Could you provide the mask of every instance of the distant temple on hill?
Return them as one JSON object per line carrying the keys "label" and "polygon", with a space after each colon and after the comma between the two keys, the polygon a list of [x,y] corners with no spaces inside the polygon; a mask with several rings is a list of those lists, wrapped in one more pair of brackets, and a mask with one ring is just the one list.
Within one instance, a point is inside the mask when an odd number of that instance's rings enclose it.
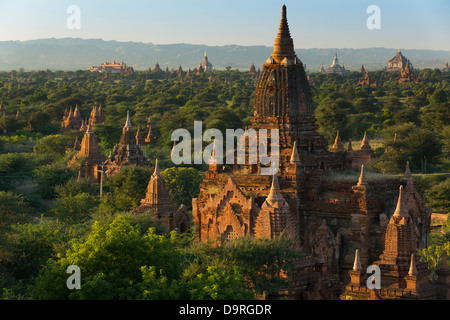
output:
{"label": "distant temple on hill", "polygon": [[204,71],[202,72],[213,71],[213,66],[208,60],[207,55],[205,50],[205,52],[204,57],[202,61],[199,65],[198,67],[199,71],[201,69]]}
{"label": "distant temple on hill", "polygon": [[404,70],[407,64],[408,64],[410,69],[414,68],[413,67],[411,63],[401,52],[400,48],[399,47],[397,54],[389,60],[388,65],[388,69],[387,67],[386,71],[396,71],[400,72]]}
{"label": "distant temple on hill", "polygon": [[125,74],[128,73],[133,73],[134,71],[133,67],[129,66],[126,65],[123,61],[119,62],[114,61],[110,63],[106,61],[105,61],[100,65],[102,66],[90,66],[89,71],[93,72],[97,72],[104,73],[102,72],[117,73]]}
{"label": "distant temple on hill", "polygon": [[450,72],[450,68],[448,62],[447,62],[445,66],[442,70],[442,72]]}
{"label": "distant temple on hill", "polygon": [[337,57],[337,53],[336,52],[332,63],[330,67],[326,69],[325,70],[322,64],[319,70],[320,73],[331,74],[338,74],[344,76],[348,74],[348,72],[345,68],[345,67],[340,65]]}

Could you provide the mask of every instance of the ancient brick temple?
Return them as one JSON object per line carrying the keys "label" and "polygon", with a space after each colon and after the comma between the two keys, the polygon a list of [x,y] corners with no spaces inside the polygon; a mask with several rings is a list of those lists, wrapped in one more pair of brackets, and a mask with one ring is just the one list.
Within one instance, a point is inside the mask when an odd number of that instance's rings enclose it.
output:
{"label": "ancient brick temple", "polygon": [[151,164],[149,159],[145,156],[140,144],[139,146],[136,141],[136,136],[133,129],[128,111],[127,116],[126,122],[122,130],[122,134],[119,143],[115,145],[112,151],[109,156],[103,164],[104,166],[105,174],[108,176],[120,171],[120,168],[125,165],[149,166]]}
{"label": "ancient brick temple", "polygon": [[418,79],[415,73],[409,63],[409,61],[408,61],[405,66],[403,70],[400,72],[400,76],[397,80],[397,82],[418,82]]}
{"label": "ancient brick temple", "polygon": [[186,207],[182,204],[179,208],[169,195],[168,190],[167,192],[164,179],[162,176],[159,169],[158,161],[156,159],[154,172],[152,175],[148,184],[145,198],[141,200],[141,205],[134,209],[135,214],[150,211],[157,215],[166,231],[167,232],[175,230],[181,232],[186,232],[190,227],[190,221]]}
{"label": "ancient brick temple", "polygon": [[405,69],[406,64],[409,64],[409,67],[412,68],[412,64],[411,63],[401,52],[400,48],[399,47],[397,54],[389,60],[388,65],[388,69],[387,67],[386,71],[396,71],[400,72]]}
{"label": "ancient brick temple", "polygon": [[81,126],[82,126],[83,120],[78,108],[77,104],[74,111],[72,111],[72,107],[71,107],[69,112],[68,113],[66,108],[66,110],[61,123],[62,131],[76,130],[80,130]]}
{"label": "ancient brick temple", "polygon": [[[291,287],[285,290],[290,298],[301,299],[339,299],[344,289],[343,285],[350,282],[349,271],[353,269],[355,250],[359,251],[359,262],[366,266],[377,260],[383,252],[385,241],[384,237],[401,181],[391,178],[367,179],[364,167],[374,155],[367,136],[363,138],[360,150],[353,150],[350,142],[346,153],[338,134],[331,152],[325,139],[318,133],[313,114],[311,90],[301,60],[296,56],[286,17],[286,7],[283,6],[280,24],[272,53],[264,65],[257,84],[255,95],[255,108],[251,126],[246,131],[255,130],[260,146],[270,146],[274,128],[278,130],[279,142],[279,156],[278,171],[274,174],[260,174],[274,164],[259,160],[255,163],[236,164],[237,152],[234,153],[235,163],[218,162],[214,152],[200,189],[199,196],[192,201],[196,240],[220,245],[226,241],[246,235],[271,238],[281,234],[295,235],[299,248],[306,258],[298,262],[297,269],[291,280]],[[413,183],[405,185],[405,202],[411,217],[410,221],[414,228],[414,249],[426,248],[431,214],[425,207],[424,201],[416,191]],[[361,168],[360,174],[352,180],[338,180],[335,174],[349,168]],[[245,142],[245,160],[250,159],[250,146]],[[267,129],[268,142],[262,138],[262,129]],[[272,298],[279,293],[271,293]]]}
{"label": "ancient brick temple", "polygon": [[94,106],[89,118],[89,122],[93,127],[93,125],[105,122],[105,117],[101,103],[97,109],[97,106]]}
{"label": "ancient brick temple", "polygon": [[437,273],[437,281],[433,282],[429,279],[430,272],[427,263],[420,261],[416,250],[424,246],[422,241],[426,241],[421,235],[417,227],[422,227],[429,215],[414,216],[418,212],[411,207],[424,200],[415,191],[412,178],[408,178],[405,189],[401,184],[396,209],[385,228],[384,239],[384,249],[378,260],[372,262],[372,265],[378,266],[380,270],[379,288],[367,288],[368,275],[365,271],[368,266],[361,263],[358,250],[356,250],[353,268],[349,273],[351,279],[342,295],[341,299],[367,300],[396,299],[410,300],[439,299],[450,299],[450,273],[447,262],[445,248],[443,252]]}
{"label": "ancient brick temple", "polygon": [[[82,140],[80,145],[79,150],[69,162],[69,166],[71,166],[79,170],[79,176],[82,177],[90,176],[97,181],[100,179],[100,175],[98,171],[101,163],[105,160],[105,156],[101,152],[98,145],[98,141],[93,130],[92,131],[92,126],[88,124],[86,132]],[[76,144],[77,144],[77,139],[75,143],[74,149],[78,148]]]}

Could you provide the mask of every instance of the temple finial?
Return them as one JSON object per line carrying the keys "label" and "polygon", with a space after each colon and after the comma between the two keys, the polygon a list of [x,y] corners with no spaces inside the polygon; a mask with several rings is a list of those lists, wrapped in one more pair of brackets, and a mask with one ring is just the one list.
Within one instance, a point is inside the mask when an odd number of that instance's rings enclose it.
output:
{"label": "temple finial", "polygon": [[269,194],[267,197],[266,201],[271,205],[275,204],[275,202],[282,201],[284,201],[284,197],[282,195],[280,190],[278,178],[276,174],[276,173],[273,174],[272,183]]}
{"label": "temple finial", "polygon": [[295,55],[293,41],[291,37],[287,21],[287,10],[285,4],[282,7],[282,13],[279,27],[277,36],[274,41],[274,48],[271,56],[275,61],[275,62],[279,63],[285,58],[290,58],[292,63],[294,62]]}
{"label": "temple finial", "polygon": [[132,127],[129,114],[129,111],[127,111],[127,117],[126,122],[124,128],[130,128]]}
{"label": "temple finial", "polygon": [[399,195],[396,209],[393,215],[394,216],[399,217],[403,217],[408,216],[408,213],[405,207],[402,198],[403,188],[402,184],[399,188]]}
{"label": "temple finial", "polygon": [[355,258],[353,268],[353,270],[357,271],[361,270],[361,264],[359,254],[359,249],[356,249],[355,254]]}
{"label": "temple finial", "polygon": [[358,183],[357,185],[359,186],[366,185],[368,184],[365,176],[364,165],[361,165],[361,171]]}
{"label": "temple finial", "polygon": [[411,254],[411,258],[410,267],[408,274],[410,276],[416,276],[418,273],[415,260],[414,255],[415,254]]}
{"label": "temple finial", "polygon": [[410,168],[409,161],[407,161],[405,171],[403,178],[405,180],[410,180],[412,176],[411,173]]}
{"label": "temple finial", "polygon": [[297,146],[296,145],[296,141],[294,141],[292,154],[291,155],[290,161],[291,163],[300,164],[300,158],[298,152]]}
{"label": "temple finial", "polygon": [[153,175],[160,175],[159,164],[158,165],[158,160],[156,157],[155,163],[155,167]]}

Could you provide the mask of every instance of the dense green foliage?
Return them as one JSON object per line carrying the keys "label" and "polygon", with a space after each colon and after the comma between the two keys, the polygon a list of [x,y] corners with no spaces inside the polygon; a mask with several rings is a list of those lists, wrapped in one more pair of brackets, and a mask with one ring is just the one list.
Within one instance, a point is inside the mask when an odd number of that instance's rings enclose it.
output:
{"label": "dense green foliage", "polygon": [[[107,156],[118,141],[129,110],[134,128],[140,127],[145,137],[149,117],[158,143],[142,147],[153,163],[157,158],[168,191],[178,205],[184,204],[190,211],[192,198],[197,196],[206,165],[174,166],[170,159],[172,131],[180,127],[193,131],[194,120],[202,122],[203,128],[234,129],[247,127],[253,114],[253,104],[256,82],[249,74],[229,69],[191,77],[181,83],[176,75],[139,72],[127,75],[111,74],[105,79],[102,74],[85,71],[0,72],[0,100],[8,113],[0,118],[0,246],[0,299],[247,299],[262,291],[280,288],[285,284],[278,272],[290,270],[289,260],[297,255],[286,238],[267,241],[246,238],[220,247],[194,244],[191,232],[186,235],[164,235],[155,215],[133,215],[131,211],[145,195],[148,182],[154,168],[124,167],[119,174],[103,179],[103,197],[99,197],[100,187],[89,178],[81,179],[67,165],[76,136],[80,142],[84,132],[61,132],[60,125],[65,109],[77,105],[83,117],[88,117],[94,105],[102,104],[107,121],[94,127],[101,151]],[[351,139],[356,143],[366,132],[379,158],[369,166],[374,171],[401,174],[409,160],[419,190],[426,195],[427,205],[444,212],[449,211],[450,130],[450,74],[426,69],[419,72],[419,83],[396,83],[394,73],[385,78],[381,72],[371,72],[371,79],[384,81],[375,87],[357,85],[361,75],[355,72],[346,77],[317,74],[309,74],[313,97],[315,114],[320,131],[331,145],[338,129],[344,143]],[[448,225],[433,233],[430,247],[420,253],[433,271],[444,248],[450,253]],[[68,276],[66,268],[75,263],[82,269],[82,290],[69,291],[65,285]]]}

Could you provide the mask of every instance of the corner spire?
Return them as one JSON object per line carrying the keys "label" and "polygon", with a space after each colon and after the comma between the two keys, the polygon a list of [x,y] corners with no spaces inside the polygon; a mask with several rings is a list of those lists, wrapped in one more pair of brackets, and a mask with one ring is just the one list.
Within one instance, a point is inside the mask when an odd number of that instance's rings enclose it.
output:
{"label": "corner spire", "polygon": [[412,177],[410,169],[409,161],[407,161],[405,171],[403,178],[403,180],[410,180]]}
{"label": "corner spire", "polygon": [[402,184],[399,189],[399,195],[396,209],[393,215],[393,216],[398,217],[404,217],[408,216],[408,212],[407,212],[402,199],[403,188]]}
{"label": "corner spire", "polygon": [[296,141],[294,141],[292,155],[291,153],[290,163],[299,164],[300,164],[300,158],[298,152],[297,146],[296,145]]}
{"label": "corner spire", "polygon": [[414,254],[411,254],[411,258],[410,267],[408,274],[410,276],[416,276],[418,273],[415,261]]}
{"label": "corner spire", "polygon": [[160,174],[159,166],[158,161],[158,160],[156,157],[155,164],[155,169],[153,175],[155,176],[159,176]]}
{"label": "corner spire", "polygon": [[280,201],[284,201],[284,197],[282,195],[280,190],[278,178],[275,172],[273,175],[271,188],[268,196],[266,200],[270,205],[272,205],[277,202]]}
{"label": "corner spire", "polygon": [[353,266],[353,270],[357,271],[361,270],[362,267],[361,266],[360,258],[359,253],[359,249],[356,249],[355,256],[354,264]]}
{"label": "corner spire", "polygon": [[368,184],[366,179],[364,169],[364,165],[361,165],[361,172],[358,183],[357,185],[359,186],[366,185]]}

